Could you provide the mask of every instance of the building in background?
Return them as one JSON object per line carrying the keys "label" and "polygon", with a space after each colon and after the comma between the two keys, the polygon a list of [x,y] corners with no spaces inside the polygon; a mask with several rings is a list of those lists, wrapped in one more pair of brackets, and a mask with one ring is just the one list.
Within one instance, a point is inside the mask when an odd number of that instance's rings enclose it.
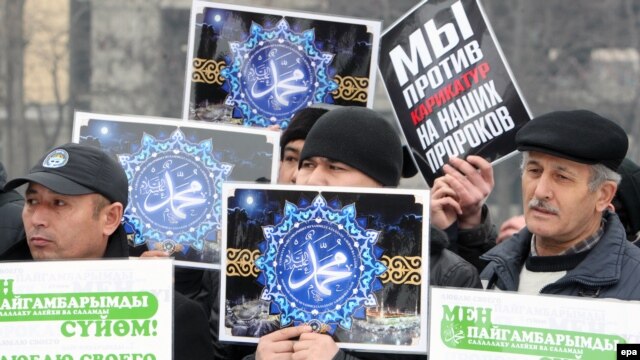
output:
{"label": "building in background", "polygon": [[[0,159],[7,167],[10,175],[22,173],[50,146],[70,140],[73,109],[106,113],[181,117],[191,0],[0,0]],[[482,4],[533,115],[559,109],[584,108],[596,111],[617,121],[628,131],[631,141],[629,158],[640,163],[640,146],[636,146],[640,128],[640,84],[638,80],[640,39],[640,2],[611,0],[584,0],[577,8],[573,2],[558,0],[535,2],[523,0],[483,0]],[[383,30],[419,2],[414,0],[364,0],[342,1],[316,0],[226,0],[237,4],[316,12],[383,20]],[[518,159],[514,158],[496,165],[496,189],[490,199],[498,221],[520,211]],[[379,78],[374,107],[390,115],[392,111]],[[406,187],[425,186],[420,177],[403,183]]]}

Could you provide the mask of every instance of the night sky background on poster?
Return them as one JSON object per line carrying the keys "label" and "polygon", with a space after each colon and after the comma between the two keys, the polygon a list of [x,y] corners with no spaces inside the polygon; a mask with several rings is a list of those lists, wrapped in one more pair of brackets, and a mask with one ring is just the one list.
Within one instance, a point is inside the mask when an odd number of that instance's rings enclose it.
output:
{"label": "night sky background on poster", "polygon": [[[205,140],[212,139],[213,155],[219,162],[233,164],[233,168],[226,180],[231,181],[258,181],[269,182],[272,169],[273,144],[268,143],[266,137],[260,134],[244,133],[192,127],[188,127],[186,123],[178,128],[185,134],[185,139],[191,143],[198,143]],[[151,124],[107,120],[91,119],[88,124],[80,127],[80,143],[98,147],[116,159],[122,154],[134,154],[142,147],[141,142],[143,134],[151,135],[159,141],[166,140],[178,127],[173,125]],[[200,253],[190,248],[185,254],[176,254],[177,260],[219,264],[219,250],[218,246],[214,252],[209,251],[210,247],[205,246],[205,251]],[[135,250],[139,252],[146,250],[146,246],[138,246]],[[216,239],[207,235],[206,240]]]}
{"label": "night sky background on poster", "polygon": [[[189,127],[187,123],[179,128],[185,135],[186,140],[193,143],[197,143],[209,139],[213,140],[214,154],[219,161],[235,164],[228,181],[247,181],[268,180],[271,174],[271,166],[273,145],[266,142],[266,138],[255,134],[237,133],[228,131],[210,130],[201,128]],[[118,154],[135,153],[141,146],[142,133],[146,133],[153,136],[160,141],[166,139],[178,128],[172,125],[131,123],[107,120],[91,119],[87,126],[82,126],[80,133],[80,142],[95,145],[116,158]],[[108,135],[101,132],[104,127],[110,128]],[[256,138],[263,138],[262,142],[257,142]]]}
{"label": "night sky background on poster", "polygon": [[[449,0],[424,2],[416,9],[384,33],[381,40],[380,63],[379,68],[399,122],[422,174],[430,185],[443,172],[440,166],[434,172],[427,159],[426,152],[456,131],[502,106],[506,108],[515,126],[503,134],[472,148],[467,141],[464,145],[464,152],[457,155],[462,158],[468,155],[480,155],[491,162],[515,151],[515,134],[530,118],[525,105],[508,71],[505,61],[500,55],[497,44],[492,37],[478,5],[475,0],[462,0],[461,2],[473,33],[471,37],[464,40],[457,25],[456,30],[460,40],[457,45],[440,57],[436,58],[424,29],[427,22],[433,19],[438,30],[446,25],[456,24],[451,9],[452,5],[459,1]],[[456,54],[473,41],[477,41],[483,55],[481,60],[458,73],[454,73],[450,81],[445,77],[444,85],[434,88],[430,86],[424,90],[425,94],[413,106],[409,107],[402,92],[431,69],[439,67],[439,62],[450,61],[449,56]],[[443,130],[438,121],[438,113],[462,97],[483,86],[492,80],[496,91],[501,96],[502,101],[478,116],[466,121],[450,130]],[[455,79],[469,71],[476,70],[481,63],[486,63],[491,67],[485,79],[465,90],[441,106],[434,106],[432,112],[416,125],[411,115],[429,98],[442,90]],[[392,63],[390,52],[399,45],[407,55],[411,55],[409,36],[417,30],[422,31],[433,62],[424,66],[418,64],[419,72],[414,75],[407,69],[408,82],[401,85]],[[439,139],[430,144],[426,149],[422,147],[417,128],[427,122],[427,118],[431,119],[439,135]],[[443,160],[447,163],[448,155]]]}
{"label": "night sky background on poster", "polygon": [[[367,26],[286,16],[272,15],[216,8],[205,8],[202,14],[197,14],[194,39],[194,57],[219,61],[224,61],[227,65],[231,63],[232,55],[229,43],[245,41],[249,35],[250,26],[254,22],[260,25],[265,29],[273,28],[283,18],[287,21],[292,31],[297,33],[310,29],[314,29],[315,37],[314,45],[319,51],[334,54],[333,60],[329,66],[329,77],[332,78],[336,75],[362,77],[369,78],[371,69],[372,45],[372,34],[367,32]],[[190,82],[190,108],[201,107],[205,104],[223,104],[228,94],[226,81],[223,86],[198,82]],[[366,106],[366,103],[339,99],[334,99],[329,93],[323,102],[344,105]],[[240,115],[234,113],[234,118]]]}
{"label": "night sky background on poster", "polygon": [[[368,225],[363,228],[381,231],[376,245],[384,250],[383,256],[420,256],[422,252],[422,221],[423,205],[415,202],[415,196],[402,194],[379,194],[371,193],[363,194],[323,191],[322,195],[332,209],[355,203],[357,218],[366,218]],[[274,215],[283,213],[285,201],[289,201],[299,207],[303,204],[309,205],[319,193],[314,191],[271,190],[257,189],[235,189],[235,196],[228,197],[227,228],[227,248],[244,249],[257,249],[259,243],[264,241],[262,226],[274,225]],[[379,303],[384,296],[384,308],[410,313],[419,312],[420,286],[410,285],[398,285],[388,281],[379,292],[375,292]],[[226,291],[227,304],[232,306],[258,299],[263,287],[252,277],[227,276]],[[337,341],[341,341],[341,336],[346,336],[343,331],[338,331],[334,336]],[[428,260],[423,259],[422,266],[428,266]],[[422,278],[423,283],[429,280]]]}

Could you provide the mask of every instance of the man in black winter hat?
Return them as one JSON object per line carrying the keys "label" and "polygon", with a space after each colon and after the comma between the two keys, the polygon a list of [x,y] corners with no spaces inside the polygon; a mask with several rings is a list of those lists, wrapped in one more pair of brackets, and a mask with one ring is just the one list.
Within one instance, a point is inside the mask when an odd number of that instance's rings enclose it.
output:
{"label": "man in black winter hat", "polygon": [[[320,186],[396,187],[403,175],[409,175],[415,171],[408,162],[397,132],[386,119],[374,110],[360,107],[344,107],[331,110],[319,118],[307,136],[300,157],[300,166],[295,184]],[[282,329],[264,336],[260,340],[255,356],[255,360],[263,360],[275,358],[285,358],[294,354],[297,359],[332,360],[363,360],[388,359],[390,354],[354,354],[347,351],[339,350],[332,337],[324,334],[312,333],[310,327],[299,326]],[[480,283],[476,268],[455,254],[446,249],[447,243],[446,235],[435,228],[431,228],[430,249],[431,285],[467,287],[479,287]],[[423,355],[394,355],[394,359],[411,360],[424,359]]]}
{"label": "man in black winter hat", "polygon": [[332,110],[320,117],[307,136],[301,155],[296,183],[317,185],[340,186],[394,187],[398,185],[402,174],[404,157],[402,145],[395,129],[378,113],[370,109],[359,107],[345,107]]}
{"label": "man in black winter hat", "polygon": [[522,173],[522,194],[526,227],[509,240],[501,243],[480,258],[490,262],[481,274],[485,287],[531,294],[551,294],[640,300],[640,283],[637,278],[640,267],[640,249],[626,241],[625,230],[617,215],[608,209],[618,187],[620,176],[617,171],[626,154],[628,146],[627,136],[622,128],[610,120],[586,110],[552,112],[533,119],[516,133],[516,147],[523,152]]}
{"label": "man in black winter hat", "polygon": [[327,112],[327,109],[316,107],[307,107],[297,112],[293,117],[288,127],[282,133],[280,139],[280,162],[278,176],[278,184],[293,184],[298,170],[299,157],[308,134],[310,130],[320,116]]}

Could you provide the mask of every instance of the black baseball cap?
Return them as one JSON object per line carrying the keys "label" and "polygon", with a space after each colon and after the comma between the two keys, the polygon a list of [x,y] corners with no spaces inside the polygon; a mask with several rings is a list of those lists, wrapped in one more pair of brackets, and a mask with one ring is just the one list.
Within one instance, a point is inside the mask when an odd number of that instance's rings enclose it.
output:
{"label": "black baseball cap", "polygon": [[31,168],[26,176],[17,178],[10,181],[4,187],[5,191],[14,189],[28,182],[33,182],[44,186],[57,193],[65,195],[79,195],[95,193],[101,194],[112,202],[121,202],[125,208],[128,202],[128,182],[126,174],[120,164],[110,156],[98,148],[91,146],[72,143],[68,143],[53,148]]}

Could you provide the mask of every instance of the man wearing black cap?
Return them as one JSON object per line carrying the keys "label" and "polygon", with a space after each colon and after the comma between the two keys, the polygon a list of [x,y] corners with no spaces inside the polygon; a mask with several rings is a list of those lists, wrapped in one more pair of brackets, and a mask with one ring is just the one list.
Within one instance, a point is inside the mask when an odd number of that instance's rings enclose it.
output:
{"label": "man wearing black cap", "polygon": [[278,184],[293,184],[298,170],[299,158],[301,152],[308,133],[319,117],[328,111],[326,108],[307,107],[297,112],[293,117],[288,127],[283,132],[280,138],[280,163],[278,177]]}
{"label": "man wearing black cap", "polygon": [[125,233],[120,223],[128,200],[128,184],[126,176],[119,164],[97,148],[74,144],[66,144],[51,151],[34,166],[26,176],[9,181],[5,186],[5,190],[11,190],[25,183],[29,184],[25,192],[26,200],[23,210],[23,221],[26,233],[26,241],[18,244],[3,255],[3,259],[27,258],[27,254],[37,260],[46,259],[118,257],[129,256]]}
{"label": "man wearing black cap", "polygon": [[304,185],[390,187],[396,187],[399,183],[402,174],[403,160],[403,151],[401,142],[395,130],[384,118],[374,111],[366,108],[356,107],[336,108],[322,116],[310,131],[301,153],[298,173],[296,183]]}
{"label": "man wearing black cap", "polygon": [[[0,256],[0,260],[89,259],[128,257],[128,247],[126,234],[121,223],[124,209],[128,201],[128,181],[125,173],[119,163],[98,148],[70,143],[53,148],[32,168],[26,176],[9,181],[5,186],[5,192],[27,183],[26,196],[22,217],[27,239],[18,243]],[[213,359],[213,352],[204,310],[195,302],[174,291],[174,359]]]}
{"label": "man wearing black cap", "polygon": [[553,294],[634,300],[640,300],[640,250],[626,240],[625,230],[616,214],[608,210],[621,176],[616,172],[627,151],[628,141],[624,130],[611,121],[589,111],[579,110],[549,113],[534,119],[521,128],[516,135],[517,149],[523,152],[522,175],[522,192],[526,227],[508,241],[504,241],[481,257],[489,263],[481,275],[486,287],[532,294]]}

